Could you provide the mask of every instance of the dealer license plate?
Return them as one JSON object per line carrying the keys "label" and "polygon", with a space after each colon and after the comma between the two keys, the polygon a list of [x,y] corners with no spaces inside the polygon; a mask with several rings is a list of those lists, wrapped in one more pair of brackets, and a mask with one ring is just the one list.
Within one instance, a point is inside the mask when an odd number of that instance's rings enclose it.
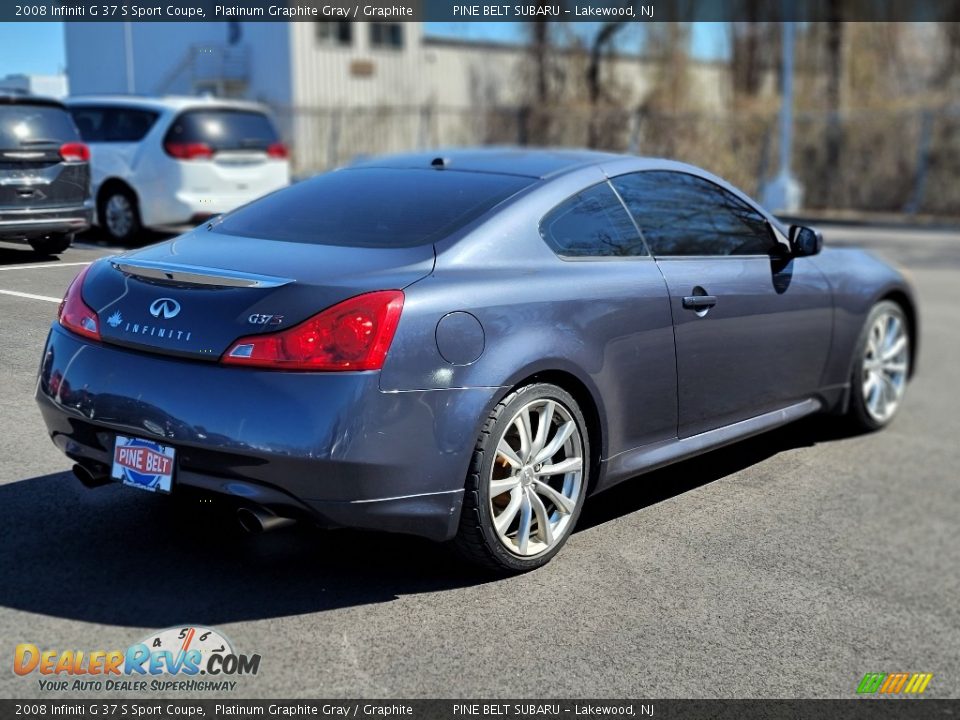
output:
{"label": "dealer license plate", "polygon": [[136,438],[130,438],[118,435],[116,439],[111,477],[121,480],[123,484],[147,491],[169,493],[172,487],[172,480],[175,463],[175,449],[152,441]]}

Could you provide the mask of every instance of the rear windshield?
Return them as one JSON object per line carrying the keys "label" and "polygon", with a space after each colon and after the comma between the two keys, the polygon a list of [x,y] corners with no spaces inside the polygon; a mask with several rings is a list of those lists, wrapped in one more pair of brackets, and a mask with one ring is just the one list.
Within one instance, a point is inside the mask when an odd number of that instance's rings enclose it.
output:
{"label": "rear windshield", "polygon": [[165,138],[165,142],[204,143],[215,150],[266,149],[269,145],[278,141],[279,137],[269,117],[263,113],[252,111],[217,109],[215,110],[193,110],[181,113],[173,122]]}
{"label": "rear windshield", "polygon": [[532,178],[441,170],[357,168],[323,174],[268,196],[229,214],[213,228],[215,232],[267,239],[319,244],[364,247],[410,247],[434,242],[461,228],[533,182]]}
{"label": "rear windshield", "polygon": [[55,106],[17,103],[13,104],[0,104],[0,148],[6,149],[59,144],[80,140],[79,134],[69,114],[62,108]]}

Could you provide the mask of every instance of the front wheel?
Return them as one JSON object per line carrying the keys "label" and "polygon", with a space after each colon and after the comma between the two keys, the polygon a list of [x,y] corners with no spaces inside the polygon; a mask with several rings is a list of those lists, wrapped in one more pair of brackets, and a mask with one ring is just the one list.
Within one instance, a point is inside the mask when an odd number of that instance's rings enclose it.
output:
{"label": "front wheel", "polygon": [[524,572],[544,565],[556,554],[569,538],[581,511],[587,489],[591,459],[589,441],[583,416],[575,400],[564,390],[551,384],[539,383],[516,390],[499,403],[487,420],[477,444],[467,479],[459,529],[453,545],[470,561],[497,571]]}
{"label": "front wheel", "polygon": [[36,253],[47,256],[52,255],[58,255],[66,251],[72,243],[74,236],[70,233],[66,234],[56,234],[41,238],[37,238],[29,240],[30,245]]}
{"label": "front wheel", "polygon": [[909,324],[901,306],[891,301],[881,301],[874,306],[868,316],[857,347],[852,378],[850,420],[859,430],[872,431],[883,427],[891,421],[899,409],[905,392],[910,369],[911,354],[910,345],[911,341]]}

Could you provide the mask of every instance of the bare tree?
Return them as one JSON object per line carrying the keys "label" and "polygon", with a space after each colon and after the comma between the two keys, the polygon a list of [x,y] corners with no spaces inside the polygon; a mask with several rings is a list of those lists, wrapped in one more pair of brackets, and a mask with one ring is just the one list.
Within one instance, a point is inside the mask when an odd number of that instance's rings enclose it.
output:
{"label": "bare tree", "polygon": [[[960,23],[954,22],[945,22],[940,24],[945,47],[943,60],[938,77],[938,84],[949,88],[960,76]],[[960,2],[955,2],[954,7],[960,6]]]}
{"label": "bare tree", "polygon": [[597,111],[601,102],[604,98],[604,89],[602,81],[601,69],[602,61],[617,33],[626,25],[624,21],[603,23],[591,42],[589,58],[586,74],[586,81],[590,110],[590,115],[588,131],[588,146],[592,148],[598,147],[601,143],[601,130]]}
{"label": "bare tree", "polygon": [[735,102],[739,105],[749,105],[761,94],[767,75],[778,66],[780,54],[780,23],[757,20],[761,15],[761,0],[744,0],[744,11],[747,21],[730,23],[730,44],[731,48],[730,67],[731,83]]}
{"label": "bare tree", "polygon": [[830,197],[833,193],[838,175],[835,171],[839,164],[843,140],[843,130],[840,115],[842,98],[841,93],[844,74],[843,52],[844,46],[844,24],[843,20],[844,0],[828,0],[825,41],[826,69],[826,82],[825,95],[828,117],[825,141],[826,159],[824,185]]}

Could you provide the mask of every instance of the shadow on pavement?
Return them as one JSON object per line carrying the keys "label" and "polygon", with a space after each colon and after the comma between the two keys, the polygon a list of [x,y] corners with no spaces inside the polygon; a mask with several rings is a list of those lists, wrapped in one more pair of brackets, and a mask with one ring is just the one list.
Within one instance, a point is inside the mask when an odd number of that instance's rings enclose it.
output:
{"label": "shadow on pavement", "polygon": [[7,266],[14,266],[20,264],[31,264],[49,263],[54,265],[61,262],[61,258],[38,254],[28,245],[0,245],[0,267]]}
{"label": "shadow on pavement", "polygon": [[[201,496],[159,497],[112,485],[87,491],[68,473],[58,473],[0,485],[0,605],[36,613],[104,624],[157,628],[187,621],[211,625],[300,614],[388,601],[403,595],[440,591],[494,580],[465,566],[446,547],[413,537],[349,531],[321,531],[306,527],[255,536],[242,535],[226,506]],[[642,477],[595,497],[587,504],[579,526],[584,530],[712,482],[787,449],[814,444],[841,436],[828,419],[818,417]]]}
{"label": "shadow on pavement", "polygon": [[823,415],[815,415],[778,429],[626,481],[588,500],[577,524],[577,530],[584,530],[651,506],[713,482],[740,471],[785,451],[849,437],[850,433],[842,418]]}

